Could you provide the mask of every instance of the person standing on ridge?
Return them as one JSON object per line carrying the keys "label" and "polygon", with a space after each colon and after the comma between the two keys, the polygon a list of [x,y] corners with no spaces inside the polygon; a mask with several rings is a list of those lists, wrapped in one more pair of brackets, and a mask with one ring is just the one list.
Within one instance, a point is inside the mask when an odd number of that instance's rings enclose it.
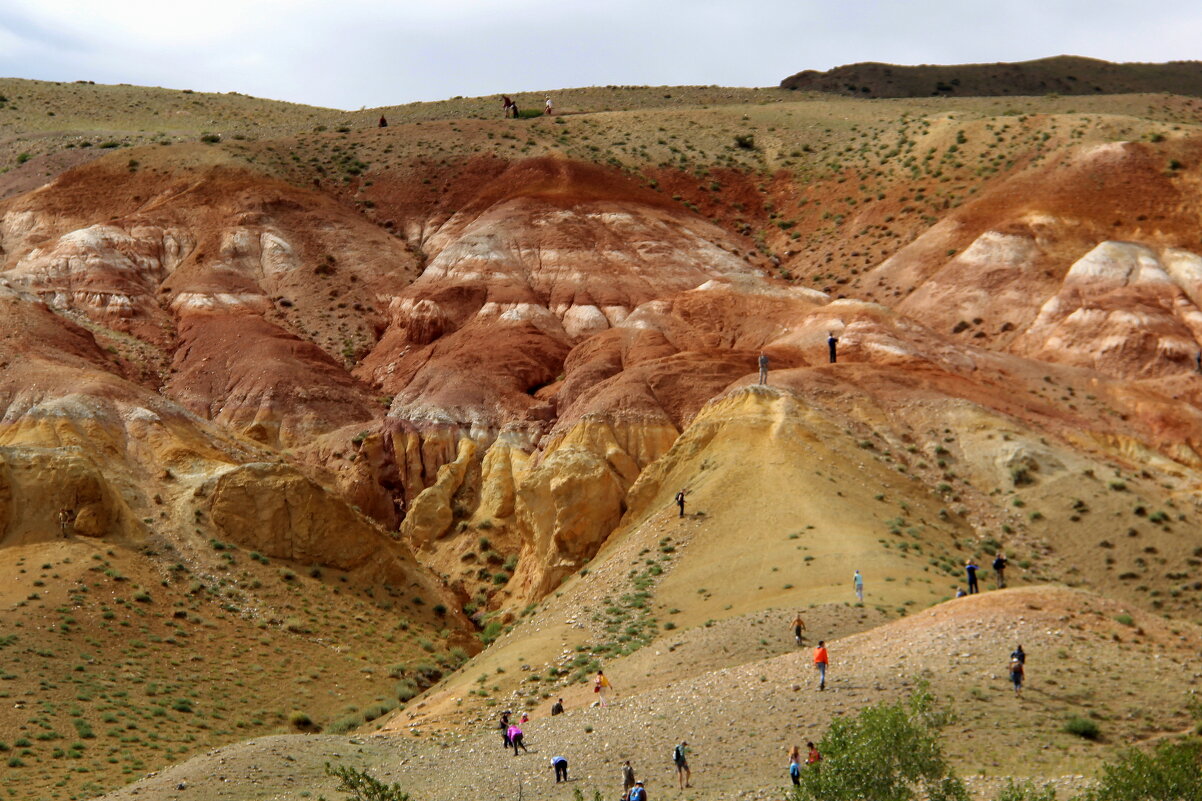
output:
{"label": "person standing on ridge", "polygon": [[635,786],[636,782],[634,769],[631,765],[629,760],[625,760],[622,768],[623,786],[623,792],[622,797],[623,801],[629,801],[631,792]]}
{"label": "person standing on ridge", "polygon": [[803,641],[802,632],[806,630],[806,625],[799,610],[792,622],[792,626],[795,639],[797,645],[801,645]]}
{"label": "person standing on ridge", "polygon": [[675,502],[678,506],[679,510],[678,518],[683,518],[685,513],[685,508],[686,490],[682,489],[675,496]]}
{"label": "person standing on ridge", "polygon": [[562,714],[564,711],[563,703],[563,699],[559,698],[552,706],[550,712],[551,716],[556,716]]}
{"label": "person standing on ridge", "polygon": [[818,689],[821,691],[825,689],[825,683],[826,673],[829,662],[829,657],[828,652],[825,646],[825,642],[820,640],[814,652],[813,662],[819,674],[820,681]]}
{"label": "person standing on ridge", "polygon": [[978,567],[973,559],[966,560],[965,566],[968,588],[967,587],[968,594],[975,594],[979,593],[977,574]]}
{"label": "person standing on ridge", "polygon": [[859,602],[863,602],[864,595],[863,585],[864,587],[863,578],[858,568],[854,573],[853,578],[853,586]]}
{"label": "person standing on ridge", "polygon": [[551,764],[555,771],[556,783],[564,782],[568,782],[568,763],[565,757],[559,756],[554,756],[551,760]]}
{"label": "person standing on ridge", "polygon": [[759,378],[759,385],[766,385],[767,381],[769,366],[769,358],[765,353],[761,351],[758,358]]}
{"label": "person standing on ridge", "polygon": [[683,789],[691,787],[690,781],[691,773],[687,760],[688,752],[687,741],[683,741],[678,745],[674,747],[673,754],[673,759],[678,777],[678,781],[681,789]]}
{"label": "person standing on ridge", "polygon": [[833,364],[837,362],[837,344],[838,340],[833,333],[828,331],[828,340],[827,340],[829,356],[829,363]]}
{"label": "person standing on ridge", "polygon": [[1008,564],[1008,561],[1003,552],[999,551],[992,563],[992,567],[995,571],[998,589],[1002,589],[1006,586],[1005,581],[1004,572]]}
{"label": "person standing on ridge", "polygon": [[547,97],[545,103],[545,113],[548,117],[553,115],[553,106],[551,98]]}
{"label": "person standing on ridge", "polygon": [[383,128],[388,127],[388,123],[385,117],[381,115],[378,122],[378,127]]}
{"label": "person standing on ridge", "polygon": [[608,694],[612,687],[611,683],[604,674],[602,670],[598,670],[595,680],[594,692],[598,693],[601,707],[606,707],[608,702]]}

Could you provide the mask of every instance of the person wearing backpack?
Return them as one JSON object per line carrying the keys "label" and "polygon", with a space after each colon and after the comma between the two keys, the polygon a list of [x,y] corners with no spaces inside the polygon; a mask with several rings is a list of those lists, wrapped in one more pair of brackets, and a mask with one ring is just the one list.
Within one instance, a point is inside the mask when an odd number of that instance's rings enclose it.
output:
{"label": "person wearing backpack", "polygon": [[1002,589],[1006,587],[1004,572],[1008,564],[1008,561],[1003,552],[999,551],[993,561],[992,566],[995,571],[998,589]]}
{"label": "person wearing backpack", "polygon": [[631,790],[627,801],[648,801],[648,799],[643,782],[639,779]]}
{"label": "person wearing backpack", "polygon": [[1016,697],[1021,697],[1022,686],[1025,674],[1024,666],[1022,662],[1016,659],[1012,659],[1009,668],[1010,677],[1013,684]]}
{"label": "person wearing backpack", "polygon": [[680,789],[690,788],[691,772],[687,760],[688,750],[687,741],[683,741],[673,749],[673,759],[677,773]]}

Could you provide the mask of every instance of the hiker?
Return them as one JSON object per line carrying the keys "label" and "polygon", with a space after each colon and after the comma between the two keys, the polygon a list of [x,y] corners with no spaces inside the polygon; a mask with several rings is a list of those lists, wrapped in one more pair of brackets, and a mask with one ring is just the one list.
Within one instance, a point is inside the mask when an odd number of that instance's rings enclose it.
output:
{"label": "hiker", "polygon": [[599,700],[601,708],[607,706],[608,700],[607,696],[612,686],[608,679],[601,670],[598,670],[594,684],[594,692],[599,694]]}
{"label": "hiker", "polygon": [[514,755],[518,757],[518,752],[519,746],[523,751],[528,753],[528,749],[524,742],[524,734],[522,730],[517,724],[512,724],[508,730],[508,735],[514,751]]}
{"label": "hiker", "polygon": [[622,770],[623,784],[623,792],[622,797],[623,801],[629,801],[631,792],[636,785],[635,776],[635,772],[628,759],[623,764]]}
{"label": "hiker", "polygon": [[628,801],[647,801],[647,797],[643,782],[640,780],[635,782],[634,786],[631,790],[628,796]]}
{"label": "hiker", "polygon": [[822,757],[812,740],[811,742],[807,742],[808,753],[806,761],[806,765],[811,766],[815,771],[822,760]]}
{"label": "hiker", "polygon": [[838,339],[834,336],[833,332],[828,332],[828,340],[827,340],[829,355],[829,363],[834,364],[837,360],[837,345]]}
{"label": "hiker", "polygon": [[388,123],[385,117],[381,115],[378,122],[378,128],[384,128],[388,127]]}
{"label": "hiker", "polygon": [[1006,588],[1004,573],[1007,566],[1008,562],[1003,552],[999,551],[992,563],[992,567],[995,571],[998,589]]}
{"label": "hiker", "polygon": [[1011,655],[1011,660],[1017,660],[1025,666],[1025,653],[1020,643],[1018,644],[1015,650]]}
{"label": "hiker", "polygon": [[799,611],[792,622],[792,626],[795,640],[798,645],[801,645],[803,641],[802,632],[806,630],[806,625]]}
{"label": "hiker", "polygon": [[524,725],[529,722],[530,718],[528,713],[523,712],[520,719],[520,725]]}
{"label": "hiker", "polygon": [[545,101],[545,113],[548,117],[553,115],[553,105],[551,100],[548,96]]}
{"label": "hiker", "polygon": [[825,690],[825,683],[826,673],[829,661],[828,651],[825,646],[825,642],[820,640],[814,652],[813,662],[819,674],[820,681],[818,689]]}
{"label": "hiker", "polygon": [[509,718],[511,713],[507,710],[502,713],[500,718],[499,727],[502,733],[503,739],[503,746],[506,750],[512,745],[509,734],[510,722]]}
{"label": "hiker", "polygon": [[510,118],[511,112],[515,118],[516,116],[516,106],[513,100],[507,96],[503,95],[502,97],[503,111],[504,118]]}
{"label": "hiker", "polygon": [[63,508],[59,510],[58,518],[60,529],[61,538],[68,538],[69,534],[69,530],[73,521],[73,516],[71,512],[68,508]]}
{"label": "hiker", "polygon": [[683,518],[685,513],[685,503],[686,491],[682,489],[675,495],[675,502],[679,508],[678,518]]}
{"label": "hiker", "polygon": [[551,759],[551,763],[555,771],[556,783],[564,782],[568,782],[568,761],[563,756],[556,756]]}
{"label": "hiker", "polygon": [[678,777],[678,781],[680,785],[680,789],[691,787],[690,780],[691,774],[687,759],[688,752],[687,741],[683,741],[673,749],[673,759]]}
{"label": "hiker", "polygon": [[955,598],[959,598],[966,597],[967,593],[965,592],[963,588],[958,586],[956,589]]}
{"label": "hiker", "polygon": [[979,593],[977,574],[978,567],[973,559],[968,559],[965,564],[965,568],[967,576],[967,580],[968,594],[975,594]]}
{"label": "hiker", "polygon": [[789,773],[793,786],[800,786],[800,765],[801,763],[800,750],[797,745],[793,745],[789,751]]}
{"label": "hiker", "polygon": [[1012,656],[1009,665],[1009,672],[1011,680],[1013,684],[1016,697],[1020,697],[1025,673],[1024,662]]}
{"label": "hiker", "polygon": [[563,699],[559,698],[552,706],[550,712],[551,716],[556,716],[561,714],[564,712]]}
{"label": "hiker", "polygon": [[759,384],[766,386],[769,366],[769,357],[761,351],[758,358],[759,376]]}
{"label": "hiker", "polygon": [[864,595],[863,594],[863,577],[858,569],[854,571],[853,580],[853,586],[859,602],[863,602]]}

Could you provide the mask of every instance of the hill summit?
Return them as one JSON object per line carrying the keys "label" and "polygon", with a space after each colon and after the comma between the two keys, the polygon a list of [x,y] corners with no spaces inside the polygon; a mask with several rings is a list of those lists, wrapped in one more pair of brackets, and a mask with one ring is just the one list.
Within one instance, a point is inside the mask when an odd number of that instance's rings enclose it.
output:
{"label": "hill summit", "polygon": [[813,91],[871,98],[893,98],[939,96],[983,97],[987,96],[1088,95],[1167,93],[1195,96],[1202,96],[1202,61],[1180,61],[1161,63],[1118,63],[1076,56],[1063,55],[1029,61],[949,65],[920,65],[908,66],[869,62],[850,64],[824,71],[806,70],[785,78],[779,85],[784,89]]}

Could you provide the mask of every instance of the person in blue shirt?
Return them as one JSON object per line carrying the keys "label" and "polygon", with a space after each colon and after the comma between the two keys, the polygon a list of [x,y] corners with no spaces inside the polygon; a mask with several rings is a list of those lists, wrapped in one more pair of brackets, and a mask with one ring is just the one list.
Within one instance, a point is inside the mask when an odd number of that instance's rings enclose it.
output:
{"label": "person in blue shirt", "polygon": [[568,782],[568,761],[563,756],[554,756],[551,760],[551,764],[555,771],[556,783],[564,782]]}

